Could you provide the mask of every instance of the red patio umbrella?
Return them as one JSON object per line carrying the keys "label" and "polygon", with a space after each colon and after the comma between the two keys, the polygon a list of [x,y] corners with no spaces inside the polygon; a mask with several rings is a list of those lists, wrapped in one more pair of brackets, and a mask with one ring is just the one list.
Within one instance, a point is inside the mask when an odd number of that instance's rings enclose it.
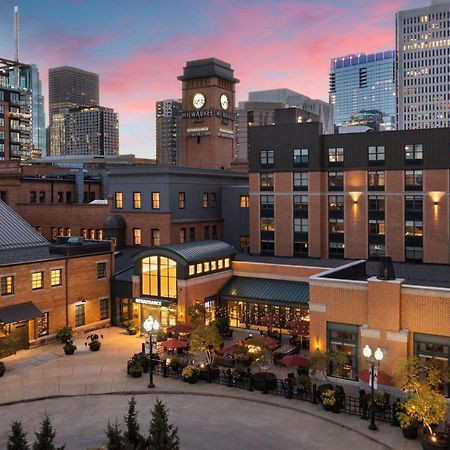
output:
{"label": "red patio umbrella", "polygon": [[222,350],[224,354],[228,354],[233,355],[238,348],[241,347],[241,344],[239,344],[235,343],[237,344],[232,344],[223,348]]}
{"label": "red patio umbrella", "polygon": [[290,334],[293,336],[300,336],[305,337],[303,336],[308,336],[310,332],[310,322],[308,321],[298,321],[298,324],[294,327],[291,328]]}
{"label": "red patio umbrella", "polygon": [[280,361],[284,366],[289,367],[302,366],[306,367],[308,364],[308,358],[304,356],[299,354],[294,354],[296,355],[288,355],[283,357]]}
{"label": "red patio umbrella", "polygon": [[188,342],[183,340],[177,339],[169,339],[161,343],[164,349],[176,349],[187,348],[188,346]]}
{"label": "red patio umbrella", "polygon": [[287,326],[290,328],[295,328],[302,325],[305,322],[309,322],[303,319],[295,319],[287,322]]}
{"label": "red patio umbrella", "polygon": [[278,322],[279,322],[279,316],[274,314],[265,314],[265,315],[261,317],[260,322],[267,325],[273,325]]}
{"label": "red patio umbrella", "polygon": [[269,336],[265,336],[264,339],[266,345],[269,350],[273,350],[277,348],[281,345],[279,341]]}
{"label": "red patio umbrella", "polygon": [[[390,385],[393,378],[392,376],[381,370],[378,370],[377,383],[380,385]],[[369,369],[365,369],[359,372],[359,379],[364,382],[369,383]]]}
{"label": "red patio umbrella", "polygon": [[194,330],[193,329],[190,325],[182,324],[177,324],[177,325],[170,327],[167,330],[167,332],[176,334],[180,333],[187,334],[192,332]]}

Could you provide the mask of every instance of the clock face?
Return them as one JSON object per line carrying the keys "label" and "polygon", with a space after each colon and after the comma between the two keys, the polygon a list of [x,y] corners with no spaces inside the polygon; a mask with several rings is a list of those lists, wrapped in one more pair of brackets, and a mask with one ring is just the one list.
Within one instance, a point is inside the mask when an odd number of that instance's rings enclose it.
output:
{"label": "clock face", "polygon": [[229,105],[229,102],[227,96],[224,94],[222,94],[220,98],[220,102],[221,106],[224,110],[227,110]]}
{"label": "clock face", "polygon": [[206,99],[205,98],[204,94],[200,93],[196,93],[193,98],[193,99],[192,103],[195,108],[198,109],[202,108],[205,104]]}

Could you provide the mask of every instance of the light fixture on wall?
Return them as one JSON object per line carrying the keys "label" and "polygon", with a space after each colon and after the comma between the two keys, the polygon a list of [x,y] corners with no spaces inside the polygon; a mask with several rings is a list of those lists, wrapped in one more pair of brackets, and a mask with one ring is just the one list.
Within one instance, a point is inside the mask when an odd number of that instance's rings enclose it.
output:
{"label": "light fixture on wall", "polygon": [[320,342],[319,338],[316,338],[316,351],[319,351],[320,349]]}

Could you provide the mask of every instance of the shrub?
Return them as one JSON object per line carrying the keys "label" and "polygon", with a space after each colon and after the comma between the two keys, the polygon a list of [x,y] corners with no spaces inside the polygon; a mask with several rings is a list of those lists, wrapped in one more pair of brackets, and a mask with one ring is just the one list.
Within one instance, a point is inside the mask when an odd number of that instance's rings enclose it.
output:
{"label": "shrub", "polygon": [[334,406],[336,402],[335,393],[335,391],[331,389],[329,389],[324,392],[323,392],[321,397],[323,406],[324,405],[331,406]]}
{"label": "shrub", "polygon": [[64,344],[71,340],[73,336],[73,332],[72,328],[68,326],[65,326],[57,332],[57,337],[60,341],[60,342]]}
{"label": "shrub", "polygon": [[186,381],[188,381],[195,378],[199,376],[200,370],[194,364],[190,364],[183,368],[182,373],[182,378]]}

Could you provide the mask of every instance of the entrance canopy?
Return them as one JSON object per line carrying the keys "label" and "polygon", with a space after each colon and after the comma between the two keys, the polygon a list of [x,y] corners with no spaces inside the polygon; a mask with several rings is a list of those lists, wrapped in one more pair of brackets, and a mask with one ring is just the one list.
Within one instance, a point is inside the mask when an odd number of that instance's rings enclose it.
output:
{"label": "entrance canopy", "polygon": [[258,278],[242,277],[233,277],[220,291],[221,298],[248,300],[253,302],[274,305],[294,307],[307,307],[309,302],[309,283]]}
{"label": "entrance canopy", "polygon": [[41,317],[43,313],[31,302],[27,302],[21,304],[8,306],[6,307],[0,308],[0,323],[10,323],[29,320],[37,317]]}

